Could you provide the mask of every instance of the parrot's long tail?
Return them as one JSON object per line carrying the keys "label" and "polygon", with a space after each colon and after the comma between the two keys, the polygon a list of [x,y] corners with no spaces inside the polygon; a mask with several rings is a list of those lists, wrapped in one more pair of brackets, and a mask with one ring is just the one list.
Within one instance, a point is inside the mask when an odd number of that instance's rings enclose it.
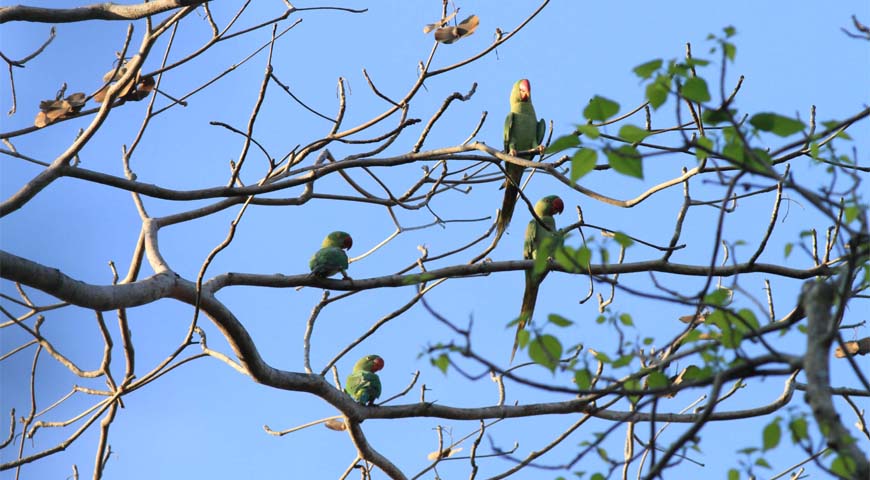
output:
{"label": "parrot's long tail", "polygon": [[497,218],[496,235],[493,245],[495,245],[504,233],[510,223],[519,194],[519,185],[523,172],[523,168],[515,165],[506,165],[506,171],[507,175],[504,184],[504,197],[501,209]]}
{"label": "parrot's long tail", "polygon": [[528,271],[526,273],[526,285],[523,296],[515,338],[510,359],[511,364],[517,350],[520,331],[524,330],[526,326],[531,320],[534,312],[540,284],[543,278],[540,274],[536,280],[532,273]]}

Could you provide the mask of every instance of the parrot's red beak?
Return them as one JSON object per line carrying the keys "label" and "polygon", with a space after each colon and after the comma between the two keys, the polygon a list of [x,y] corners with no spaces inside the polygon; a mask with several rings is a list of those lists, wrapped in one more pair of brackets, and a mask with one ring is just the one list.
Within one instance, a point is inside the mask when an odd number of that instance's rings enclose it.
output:
{"label": "parrot's red beak", "polygon": [[376,357],[372,362],[372,372],[376,372],[380,370],[384,367],[384,362],[382,358],[380,357]]}
{"label": "parrot's red beak", "polygon": [[353,241],[351,237],[349,236],[347,236],[344,242],[343,246],[345,250],[349,250],[352,246],[353,245]]}
{"label": "parrot's red beak", "polygon": [[529,101],[530,97],[531,90],[530,83],[527,79],[520,80],[519,92],[521,101]]}
{"label": "parrot's red beak", "polygon": [[564,208],[564,204],[561,198],[556,197],[553,201],[552,206],[553,213],[557,213],[561,214],[562,213]]}

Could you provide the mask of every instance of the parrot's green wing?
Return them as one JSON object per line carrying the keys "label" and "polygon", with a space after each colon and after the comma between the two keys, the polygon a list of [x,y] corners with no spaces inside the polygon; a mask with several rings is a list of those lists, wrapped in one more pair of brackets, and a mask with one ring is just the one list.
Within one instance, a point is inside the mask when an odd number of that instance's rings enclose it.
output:
{"label": "parrot's green wing", "polygon": [[365,371],[359,371],[350,374],[346,379],[345,392],[353,398],[357,402],[364,405],[370,405],[381,395],[381,383],[377,374]]}
{"label": "parrot's green wing", "polygon": [[316,276],[323,278],[327,278],[340,272],[346,277],[346,271],[349,265],[347,254],[341,248],[335,247],[326,247],[318,250],[311,258],[309,264],[312,273]]}
{"label": "parrot's green wing", "polygon": [[504,152],[510,152],[511,148],[510,139],[510,134],[513,123],[513,112],[507,114],[504,124],[504,134],[503,138]]}
{"label": "parrot's green wing", "polygon": [[537,124],[536,139],[536,143],[535,147],[543,144],[544,137],[546,132],[546,123],[544,119],[539,119]]}

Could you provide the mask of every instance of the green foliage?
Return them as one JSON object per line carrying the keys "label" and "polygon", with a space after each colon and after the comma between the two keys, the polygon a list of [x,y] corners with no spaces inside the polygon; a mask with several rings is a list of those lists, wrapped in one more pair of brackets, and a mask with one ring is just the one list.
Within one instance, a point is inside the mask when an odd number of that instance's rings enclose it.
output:
{"label": "green foliage", "polygon": [[738,480],[740,479],[740,475],[738,470],[733,468],[728,470],[728,474],[727,476],[728,480]]}
{"label": "green foliage", "polygon": [[700,137],[696,139],[697,146],[695,152],[696,158],[699,160],[705,160],[708,156],[708,150],[711,151],[713,150],[713,142],[710,138],[706,137]]}
{"label": "green foliage", "polygon": [[575,371],[574,376],[574,380],[576,385],[579,390],[587,390],[591,387],[592,373],[587,369],[586,368]]}
{"label": "green foliage", "polygon": [[572,321],[560,315],[556,314],[549,314],[548,317],[548,321],[553,324],[559,327],[566,327],[572,325],[573,323]]}
{"label": "green foliage", "polygon": [[832,463],[830,468],[833,473],[844,478],[854,478],[855,476],[857,465],[855,460],[849,456],[845,455],[838,455]]}
{"label": "green foliage", "polygon": [[597,162],[597,152],[591,149],[583,148],[578,150],[572,157],[571,162],[571,169],[570,178],[572,182],[575,182],[594,169]]}
{"label": "green foliage", "polygon": [[576,131],[580,134],[584,134],[587,138],[592,139],[597,139],[600,135],[599,129],[595,126],[590,124],[586,124],[582,125],[578,125]]}
{"label": "green foliage", "polygon": [[554,141],[550,145],[545,151],[547,154],[551,154],[560,152],[569,148],[579,146],[581,142],[577,136],[573,134],[570,134],[559,137]]}
{"label": "green foliage", "polygon": [[762,447],[763,451],[767,451],[777,447],[780,441],[782,433],[780,424],[781,418],[777,417],[764,427],[762,435]]}
{"label": "green foliage", "polygon": [[809,439],[808,428],[808,423],[805,417],[796,417],[789,421],[788,427],[791,434],[792,442],[797,443]]}
{"label": "green foliage", "polygon": [[621,232],[615,232],[613,237],[616,242],[623,247],[627,248],[633,245],[635,241],[625,234]]}
{"label": "green foliage", "polygon": [[652,371],[647,377],[647,384],[649,388],[653,389],[657,389],[664,388],[670,385],[670,381],[666,375],[659,371]]}
{"label": "green foliage", "polygon": [[430,359],[431,364],[439,369],[446,376],[449,364],[449,359],[447,354],[442,354],[435,358]]}
{"label": "green foliage", "polygon": [[649,79],[657,71],[662,67],[663,63],[662,59],[655,59],[639,65],[633,69],[633,72],[639,77],[643,79]]}
{"label": "green foliage", "polygon": [[528,352],[531,359],[535,362],[545,367],[554,372],[560,361],[563,350],[561,343],[555,336],[547,334],[536,336],[534,340],[530,342]]}
{"label": "green foliage", "polygon": [[619,136],[627,141],[631,143],[635,143],[643,141],[651,132],[630,124],[623,124],[619,131]]}
{"label": "green foliage", "polygon": [[630,314],[626,313],[623,313],[618,316],[620,323],[621,323],[626,326],[634,326],[632,318]]}
{"label": "green foliage", "polygon": [[643,174],[642,157],[635,147],[628,145],[624,145],[615,150],[606,150],[609,165],[617,172],[636,178],[643,179]]}
{"label": "green foliage", "polygon": [[704,298],[704,303],[708,305],[715,306],[724,306],[729,300],[731,296],[731,291],[728,289],[720,288],[708,294]]}
{"label": "green foliage", "polygon": [[517,338],[518,348],[525,348],[528,344],[530,340],[530,332],[526,329],[516,331]]}
{"label": "green foliage", "polygon": [[585,118],[592,121],[604,121],[618,113],[619,109],[619,105],[618,103],[603,97],[596,95],[589,102],[583,112]]}
{"label": "green foliage", "polygon": [[759,113],[752,116],[749,121],[751,125],[759,130],[773,133],[781,137],[787,137],[793,134],[801,131],[805,128],[805,124],[799,120],[768,112],[769,113]]}
{"label": "green foliage", "polygon": [[[820,123],[827,129],[833,129],[840,125],[840,122],[832,120],[830,121],[824,121]],[[840,131],[836,136],[837,138],[841,138],[845,140],[852,140],[852,137],[844,131]]]}
{"label": "green foliage", "polygon": [[682,96],[688,100],[702,103],[710,100],[711,98],[706,81],[702,78],[698,77],[693,77],[687,79],[683,85],[681,91]]}
{"label": "green foliage", "polygon": [[619,368],[624,367],[629,365],[635,357],[633,354],[627,354],[621,356],[615,360],[612,364],[612,368]]}
{"label": "green foliage", "polygon": [[666,102],[669,92],[670,77],[663,75],[658,75],[656,80],[647,85],[645,92],[645,98],[649,101],[651,106],[656,110]]}

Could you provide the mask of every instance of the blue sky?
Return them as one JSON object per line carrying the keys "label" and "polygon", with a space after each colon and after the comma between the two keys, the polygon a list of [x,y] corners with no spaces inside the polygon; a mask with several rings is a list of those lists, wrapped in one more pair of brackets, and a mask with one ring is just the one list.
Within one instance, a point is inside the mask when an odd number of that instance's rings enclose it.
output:
{"label": "blue sky", "polygon": [[[518,78],[530,78],[537,115],[555,123],[555,137],[584,122],[582,110],[594,94],[619,102],[623,113],[643,102],[643,85],[630,69],[654,58],[681,58],[689,41],[695,56],[712,60],[707,77],[717,98],[719,55],[710,55],[707,35],[734,25],[737,56],[724,78],[727,91],[742,74],[746,76],[736,104],[743,113],[773,111],[807,120],[813,104],[820,120],[844,118],[867,106],[870,80],[870,44],[847,38],[839,29],[851,25],[851,14],[870,22],[867,2],[734,2],[703,5],[687,2],[553,2],[512,40],[466,68],[431,79],[412,102],[410,117],[423,118],[382,155],[406,153],[446,96],[478,86],[469,102],[455,102],[429,135],[424,150],[462,143],[486,110],[489,116],[477,139],[499,149],[510,87]],[[112,429],[107,478],[336,478],[355,457],[349,438],[318,425],[280,438],[266,435],[261,426],[285,429],[337,413],[314,396],[261,387],[215,360],[202,358],[127,396]],[[367,88],[363,67],[384,94],[400,99],[416,78],[417,64],[429,54],[432,38],[421,33],[422,26],[439,18],[441,2],[341,2],[340,6],[370,9],[364,15],[315,10],[290,17],[304,19],[274,47],[273,73],[313,108],[331,117],[337,109],[337,77],[345,78],[349,87],[346,126],[362,122],[388,107]],[[0,223],[2,249],[60,270],[87,283],[110,284],[109,259],[125,271],[142,224],[128,193],[64,177]],[[207,89],[155,118],[131,162],[140,181],[186,190],[226,184],[230,160],[239,158],[241,138],[209,123],[216,120],[244,129],[261,81],[266,58],[263,52]],[[382,206],[315,200],[304,207],[250,207],[232,244],[210,265],[206,278],[224,272],[301,274],[324,234],[339,228],[353,233],[355,256],[383,241],[396,228]],[[462,407],[492,405],[498,398],[489,379],[471,383],[452,370],[446,377],[419,355],[427,345],[458,339],[418,305],[382,329],[338,363],[343,376],[364,353],[379,353],[386,359],[384,398],[404,389],[416,369],[421,372],[417,387],[393,405],[417,401],[420,382],[430,389],[427,399]],[[40,100],[49,99],[64,81],[69,92],[96,90],[121,44],[127,25],[121,21],[57,25],[57,38],[42,55],[15,73],[19,113],[0,120],[3,132],[30,126]],[[301,372],[304,325],[322,290],[233,287],[218,294],[246,326],[266,361],[278,368]],[[516,316],[524,282],[520,271],[486,277],[450,280],[426,297],[438,311],[460,325],[474,319],[473,343],[480,354],[506,365],[514,330],[503,327]],[[525,190],[530,199],[554,192],[565,198],[566,213],[556,220],[562,225],[575,221],[574,206],[582,205],[586,221],[663,245],[669,241],[682,193],[679,187],[664,191],[631,210],[606,205],[572,191],[539,173]],[[322,311],[312,341],[312,362],[317,370],[373,323],[411,299],[412,287],[365,292]],[[551,273],[541,290],[536,319],[556,311],[576,323],[562,332],[563,342],[611,352],[619,342],[611,327],[596,324],[596,300],[578,304],[589,286],[585,277]],[[457,248],[487,229],[487,220],[405,231],[381,250],[350,266],[354,279],[387,275],[415,261],[421,243],[434,255]],[[426,454],[436,448],[435,426],[442,425],[457,439],[477,428],[477,422],[415,419],[363,423],[370,442],[411,476],[427,465]],[[308,113],[272,83],[253,134],[276,158],[327,133],[331,124]],[[142,375],[172,352],[187,328],[193,309],[169,299],[129,312]],[[672,475],[721,477],[737,464],[737,449],[761,444],[761,429],[773,416],[705,427],[700,451],[690,455],[704,467],[683,462]],[[193,280],[207,254],[223,239],[238,207],[189,223],[160,230],[161,250],[174,271]],[[438,49],[433,66],[448,66],[487,47],[496,27],[509,32],[537,6],[535,2],[461,2],[459,18],[475,12],[482,20],[475,35]],[[268,28],[224,43],[162,80],[161,90],[181,96],[242,59],[269,39]],[[144,113],[145,101],[115,110],[106,125],[81,153],[82,167],[122,176],[121,145],[131,145]],[[67,309],[47,314],[43,332],[75,360],[94,369],[102,352],[93,311]],[[616,198],[628,199],[694,165],[692,157],[660,156],[645,160],[645,180],[631,179],[611,171],[594,171],[581,180],[583,186]],[[683,327],[675,318],[692,312],[674,304],[646,301],[620,293],[609,313],[631,313],[636,327],[626,335],[665,342]],[[541,448],[577,418],[559,416],[503,422],[489,431],[495,446],[509,450],[517,440],[519,457]],[[777,240],[759,261],[807,268],[811,261],[798,249],[786,260],[782,255],[785,242],[797,242],[800,230],[829,226],[806,202],[787,201]],[[502,200],[495,182],[438,197],[431,206],[443,220],[475,219],[493,215]],[[761,238],[774,198],[767,195],[746,200],[726,221],[727,241],[747,241],[732,254],[745,261]],[[66,478],[74,462],[83,476],[91,476],[96,433],[90,430],[65,451],[25,467],[21,478]],[[28,409],[26,388],[33,349],[2,362],[1,431],[5,431],[11,406],[21,415]],[[716,210],[694,209],[682,237],[689,246],[674,256],[675,263],[705,264],[712,250]],[[80,118],[13,141],[18,151],[51,162],[89,121]],[[49,25],[5,23],[0,31],[0,50],[18,59],[44,41]],[[40,407],[48,406],[81,380],[43,358]],[[170,56],[175,59],[197,48],[209,35],[208,23],[197,12],[185,19]],[[594,420],[570,437],[543,463],[561,465],[610,424]],[[738,392],[723,408],[748,408],[780,395],[782,380],[768,379]],[[40,168],[6,157],[0,160],[0,192],[5,200]],[[511,228],[491,256],[495,260],[519,259],[528,212],[518,207]],[[401,193],[420,176],[420,165],[375,170]],[[795,449],[782,447],[764,457],[775,467],[760,473],[769,476],[805,458]],[[777,316],[791,309],[800,281],[774,282]],[[168,215],[211,203],[144,200],[151,216]],[[256,2],[238,26],[255,24],[280,12],[281,2]],[[554,401],[566,398],[509,385],[508,401]],[[851,129],[860,162],[867,164],[870,129],[866,121]],[[434,218],[424,209],[396,213],[404,228],[430,224]],[[812,187],[823,183],[821,170],[798,160],[794,172]],[[75,396],[46,419],[62,420],[93,401]],[[467,477],[467,461],[441,463],[441,478]],[[317,182],[317,191],[349,195],[352,191],[336,177]],[[701,283],[662,275],[656,278],[685,293],[695,293]],[[256,183],[266,162],[256,150],[242,179]],[[25,341],[22,331],[0,329],[3,353]],[[481,462],[481,477],[496,475],[512,465],[493,457]],[[653,116],[654,127],[671,126],[675,120],[672,100]],[[763,300],[763,275],[740,278],[742,287]],[[219,24],[226,23],[237,6],[217,1],[211,7]],[[659,406],[677,412],[704,392],[698,390]],[[799,354],[804,337],[794,332],[782,339],[782,350]],[[229,351],[218,330],[203,321],[212,348]],[[647,274],[620,277],[627,286],[651,290]],[[658,253],[634,246],[625,261],[656,259]],[[621,457],[622,428],[605,444],[613,458]],[[0,78],[0,111],[10,110],[9,81]],[[70,433],[45,429],[37,445],[50,445]],[[554,478],[559,472],[526,469],[514,478]],[[165,47],[165,38],[152,52],[145,69],[156,70]],[[722,190],[698,184],[692,194],[711,200]],[[846,369],[834,372],[834,385],[855,385]],[[528,375],[565,384],[539,367],[527,367]],[[617,245],[594,232],[595,242],[615,256]],[[603,463],[589,458],[574,470],[601,471]],[[329,147],[337,159],[359,151],[345,146]],[[467,261],[471,254],[430,265],[435,268]],[[866,319],[866,310],[849,312],[848,324]],[[675,440],[683,426],[672,424],[663,440]],[[375,192],[378,184],[361,174],[353,176]],[[392,118],[371,132],[378,135],[394,127]],[[144,25],[137,21],[132,44],[137,45]],[[847,425],[855,421],[849,410],[840,410]],[[14,287],[3,282],[2,292],[14,296]],[[105,316],[116,333],[114,313]],[[742,297],[740,307],[756,308]]]}

